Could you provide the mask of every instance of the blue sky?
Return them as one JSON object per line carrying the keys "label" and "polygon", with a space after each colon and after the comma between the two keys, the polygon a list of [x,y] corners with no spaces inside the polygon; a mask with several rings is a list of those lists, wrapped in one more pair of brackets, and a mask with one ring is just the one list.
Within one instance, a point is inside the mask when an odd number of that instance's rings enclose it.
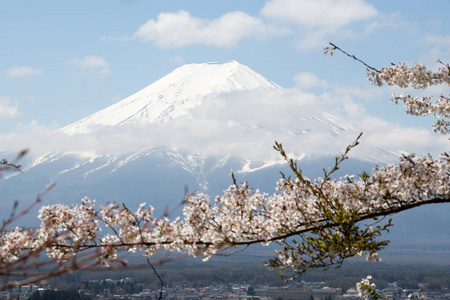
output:
{"label": "blue sky", "polygon": [[[448,24],[449,1],[379,1],[345,0],[195,1],[152,1],[122,0],[80,1],[9,1],[2,3],[0,11],[0,137],[20,133],[25,136],[39,130],[50,131],[67,125],[108,106],[140,90],[183,64],[190,63],[239,61],[285,88],[314,93],[318,99],[330,98],[329,110],[347,119],[356,116],[355,122],[362,124],[362,130],[368,131],[377,126],[383,133],[392,128],[411,137],[402,142],[408,151],[428,152],[438,151],[449,141],[431,132],[431,119],[406,116],[402,107],[396,106],[387,100],[393,89],[372,87],[365,79],[365,67],[338,53],[332,57],[323,55],[322,49],[330,41],[378,68],[400,61],[408,63],[421,62],[437,68],[436,59],[450,62],[450,28]],[[416,148],[407,148],[417,136],[419,131],[424,142]],[[449,90],[439,86],[430,93],[441,93]],[[1,147],[8,148],[4,138]]]}

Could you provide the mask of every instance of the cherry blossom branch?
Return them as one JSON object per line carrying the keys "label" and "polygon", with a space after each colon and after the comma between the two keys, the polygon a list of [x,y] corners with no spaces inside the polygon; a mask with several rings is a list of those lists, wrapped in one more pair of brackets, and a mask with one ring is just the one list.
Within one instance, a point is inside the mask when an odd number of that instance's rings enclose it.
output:
{"label": "cherry blossom branch", "polygon": [[[332,43],[328,43],[333,47],[325,47],[323,52],[327,55],[332,55],[337,50],[359,62],[366,66],[368,79],[373,85],[380,86],[386,84],[390,86],[397,86],[401,88],[413,87],[415,89],[424,89],[429,86],[442,84],[450,86],[450,65],[442,62],[439,58],[437,62],[443,66],[436,72],[429,69],[424,65],[417,63],[412,66],[409,66],[403,63],[393,64],[389,67],[385,67],[379,70],[369,65],[354,55],[348,53]],[[402,92],[399,97],[394,93],[390,101],[395,103],[402,102],[404,107],[407,108],[406,113],[417,116],[423,116],[431,114],[436,118],[442,118],[433,125],[433,130],[438,133],[445,134],[450,133],[450,121],[445,119],[450,118],[450,96],[441,95],[437,97],[429,96],[415,97]],[[433,104],[430,100],[434,98],[438,98]]]}
{"label": "cherry blossom branch", "polygon": [[341,52],[351,58],[361,63],[367,68],[376,72],[380,72],[380,71],[364,62],[364,61],[356,57],[355,55],[351,54],[350,54],[331,42],[329,42],[329,45],[331,45],[331,47],[325,47],[323,50],[324,54],[327,55],[333,55],[335,50],[337,50]]}
{"label": "cherry blossom branch", "polygon": [[[230,248],[260,244],[278,243],[283,249],[276,252],[277,257],[266,264],[270,268],[292,268],[294,272],[300,274],[312,268],[327,268],[334,265],[340,265],[347,258],[366,253],[369,259],[378,260],[377,252],[389,243],[378,238],[393,225],[389,222],[383,226],[364,225],[363,221],[372,220],[423,205],[450,202],[449,155],[444,153],[438,161],[428,157],[403,156],[399,164],[375,169],[370,176],[364,173],[357,179],[348,178],[332,179],[332,175],[348,157],[348,152],[359,143],[357,139],[341,156],[336,158],[336,164],[330,171],[324,170],[324,177],[313,180],[306,178],[295,162],[286,156],[281,144],[275,146],[285,158],[296,175],[295,179],[283,178],[279,181],[276,194],[269,195],[250,189],[246,183],[233,185],[212,203],[206,195],[199,193],[187,195],[183,219],[153,218],[153,207],[143,204],[133,213],[127,207],[112,204],[95,209],[95,202],[85,198],[80,205],[54,205],[42,207],[40,211],[41,226],[33,231],[12,230],[3,232],[1,253],[4,258],[3,270],[7,270],[8,260],[13,269],[15,261],[30,258],[31,253],[41,253],[45,248],[51,261],[65,263],[75,261],[80,254],[91,249],[96,251],[96,265],[111,266],[124,263],[119,259],[118,252],[140,250],[147,258],[162,250],[190,255],[200,255],[207,259]],[[100,236],[99,220],[108,226],[111,233]],[[27,250],[25,257],[20,255]]]}
{"label": "cherry blossom branch", "polygon": [[163,299],[162,297],[163,293],[163,289],[164,285],[163,281],[161,277],[153,265],[148,258],[146,259],[148,264],[152,269],[155,274],[160,282],[160,293],[158,299]]}
{"label": "cherry blossom branch", "polygon": [[[389,241],[378,241],[378,237],[391,226],[390,222],[383,226],[378,225],[374,228],[360,223],[427,204],[450,202],[449,155],[444,153],[438,161],[428,157],[403,156],[399,164],[375,169],[370,176],[364,173],[357,180],[347,177],[337,180],[330,177],[348,157],[349,150],[359,144],[357,139],[337,160],[331,171],[324,170],[324,177],[312,181],[305,177],[295,162],[286,156],[281,144],[276,144],[276,148],[288,162],[296,176],[294,180],[284,177],[279,181],[276,193],[270,196],[248,188],[247,184],[234,184],[211,204],[207,196],[200,193],[188,194],[185,200],[184,219],[177,218],[171,221],[166,217],[153,218],[153,207],[142,204],[134,214],[126,207],[112,204],[94,209],[95,202],[85,198],[80,205],[55,205],[42,207],[40,211],[41,226],[35,229],[3,228],[0,246],[2,276],[6,276],[5,287],[17,286],[25,281],[9,282],[8,277],[29,274],[16,272],[37,264],[38,255],[45,250],[51,262],[63,263],[60,268],[47,274],[51,277],[73,269],[90,268],[101,265],[106,266],[120,264],[126,267],[126,263],[118,257],[118,252],[124,250],[133,252],[140,249],[147,258],[162,250],[192,255],[202,255],[206,259],[230,248],[275,242],[281,245],[283,249],[276,252],[277,257],[267,263],[267,267],[283,269],[289,267],[300,274],[311,268],[327,268],[333,265],[340,265],[346,258],[366,253],[370,259],[378,259],[376,253],[387,245]],[[99,221],[110,228],[112,233],[100,237]],[[45,275],[31,276],[30,281],[43,279]],[[82,253],[91,249],[95,251],[91,255]]]}

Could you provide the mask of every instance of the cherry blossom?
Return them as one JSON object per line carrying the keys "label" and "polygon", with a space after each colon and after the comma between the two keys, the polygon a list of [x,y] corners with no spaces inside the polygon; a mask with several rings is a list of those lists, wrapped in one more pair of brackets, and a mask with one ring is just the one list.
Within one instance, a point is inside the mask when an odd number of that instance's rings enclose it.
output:
{"label": "cherry blossom", "polygon": [[[368,78],[374,85],[381,86],[385,83],[389,85],[394,85],[403,88],[412,87],[416,89],[424,89],[429,86],[442,84],[445,85],[450,85],[450,66],[441,62],[442,66],[437,73],[430,70],[425,66],[417,63],[411,67],[401,63],[394,65],[390,67],[384,68],[377,72],[369,70],[367,72]],[[435,131],[444,134],[448,133],[450,129],[450,122],[446,119],[450,118],[450,98],[443,95],[439,95],[434,103],[432,102],[433,96],[428,96],[418,97],[412,96],[406,93],[401,93],[398,97],[394,92],[392,100],[395,103],[402,102],[407,109],[408,114],[419,116],[424,116],[430,114],[437,118],[442,118],[433,125]]]}
{"label": "cherry blossom", "polygon": [[[412,66],[402,63],[393,64],[392,66],[383,68],[379,70],[369,65],[354,55],[348,53],[331,42],[329,47],[324,47],[324,55],[333,55],[334,51],[339,51],[364,65],[367,69],[367,79],[377,86],[381,86],[385,84],[402,88],[425,89],[430,86],[439,85],[450,86],[450,64],[442,62],[439,58],[437,61],[441,66],[437,71],[433,71],[423,64],[416,63]],[[417,116],[433,115],[434,117],[440,119],[432,126],[435,132],[443,134],[447,134],[450,130],[450,121],[447,120],[450,116],[450,96],[446,96],[442,94],[437,96],[431,95],[420,97],[412,96],[406,93],[402,93],[398,96],[395,92],[390,100],[397,104],[401,102],[407,110],[405,111],[409,114]],[[432,99],[436,99],[433,104]]]}
{"label": "cherry blossom", "polygon": [[388,299],[388,297],[384,295],[379,294],[376,290],[376,286],[375,284],[370,282],[373,276],[369,275],[367,277],[362,279],[361,281],[356,284],[357,291],[360,298],[369,300],[370,299],[375,299],[373,300],[382,299]]}

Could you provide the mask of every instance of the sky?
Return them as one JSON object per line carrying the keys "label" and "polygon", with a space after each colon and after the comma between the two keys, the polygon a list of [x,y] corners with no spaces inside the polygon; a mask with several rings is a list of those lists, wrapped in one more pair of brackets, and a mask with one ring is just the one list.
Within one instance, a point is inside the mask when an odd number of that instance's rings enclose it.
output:
{"label": "sky", "polygon": [[[330,56],[323,55],[323,48],[332,42],[377,68],[400,62],[411,64],[419,62],[437,69],[437,58],[450,63],[450,28],[448,24],[449,1],[399,1],[327,0],[213,1],[209,0],[175,1],[104,0],[94,1],[18,1],[2,2],[0,14],[0,151],[30,147],[37,152],[40,146],[53,140],[40,137],[107,107],[142,89],[182,65],[191,63],[239,61],[284,88],[291,95],[312,97],[310,108],[319,107],[352,122],[367,134],[367,139],[371,144],[425,154],[448,150],[449,140],[431,131],[432,118],[419,118],[406,115],[403,108],[388,101],[390,95],[397,90],[391,87],[374,87],[366,79],[365,67],[340,53]],[[437,86],[425,91],[415,91],[418,95],[448,93],[448,87]],[[266,104],[254,111],[259,115],[269,115],[274,108]]]}

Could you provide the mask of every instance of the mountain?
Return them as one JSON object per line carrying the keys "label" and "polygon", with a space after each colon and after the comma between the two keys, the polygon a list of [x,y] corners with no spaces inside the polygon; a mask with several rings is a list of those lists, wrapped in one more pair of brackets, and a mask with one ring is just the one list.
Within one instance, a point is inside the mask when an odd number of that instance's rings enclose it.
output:
{"label": "mountain", "polygon": [[147,87],[125,99],[109,107],[61,129],[65,133],[70,135],[74,134],[91,132],[96,126],[116,126],[126,124],[147,124],[161,122],[168,122],[178,117],[189,114],[190,110],[200,105],[205,96],[247,90],[262,89],[279,89],[280,87],[249,68],[234,61],[225,64],[211,63],[184,65]]}
{"label": "mountain", "polygon": [[[36,194],[52,181],[57,185],[44,196],[44,203],[76,203],[85,195],[102,203],[111,202],[124,203],[132,210],[142,202],[153,205],[160,214],[167,205],[174,208],[183,198],[186,186],[189,192],[206,191],[212,198],[232,184],[231,175],[233,171],[238,181],[248,181],[249,185],[266,192],[273,192],[281,171],[290,175],[285,163],[271,147],[275,139],[284,142],[290,156],[298,159],[305,175],[314,178],[323,175],[322,168],[330,168],[334,162],[334,155],[345,148],[360,132],[350,121],[329,112],[309,94],[304,93],[298,97],[244,65],[232,61],[224,64],[214,63],[191,64],[180,67],[142,90],[104,109],[56,131],[53,139],[59,144],[54,150],[30,156],[23,164],[23,172],[0,182],[0,207],[3,217],[11,210],[13,198],[24,206],[35,199]],[[422,232],[412,234],[429,238],[434,234],[438,239],[449,235],[442,230],[449,223],[441,206],[400,216],[397,237],[411,237],[410,227]],[[376,164],[383,164],[395,161],[402,151],[366,147],[364,153],[345,163],[339,175],[369,171]],[[430,216],[434,216],[437,227],[430,225]],[[420,215],[427,215],[427,219],[421,219]],[[408,219],[414,220],[414,224],[409,224]]]}

